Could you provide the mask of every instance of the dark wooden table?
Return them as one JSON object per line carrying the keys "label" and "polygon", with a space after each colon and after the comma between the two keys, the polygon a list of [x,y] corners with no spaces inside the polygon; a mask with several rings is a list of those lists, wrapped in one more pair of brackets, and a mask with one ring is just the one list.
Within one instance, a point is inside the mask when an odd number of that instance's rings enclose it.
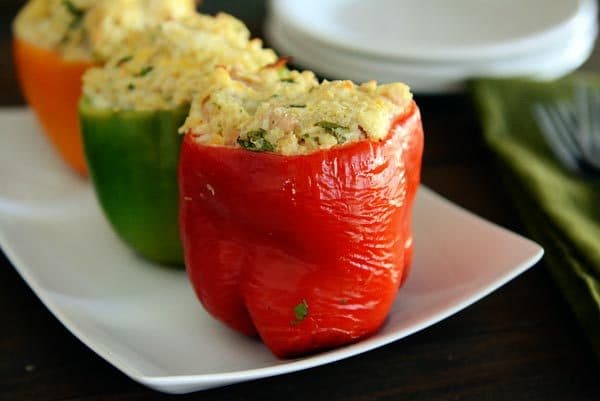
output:
{"label": "dark wooden table", "polygon": [[[313,369],[177,397],[183,400],[329,400],[600,400],[600,369],[587,341],[542,262],[532,269],[484,299],[454,316],[408,338],[359,356]],[[50,314],[0,251],[0,400],[131,400],[176,398],[152,391],[132,381],[83,345]],[[422,110],[426,137],[423,176],[424,183],[453,201],[481,216],[518,232],[523,231],[481,139],[481,134],[470,103],[465,95],[416,98]],[[22,1],[2,0],[0,4],[0,106],[22,105],[23,101],[16,83],[10,55],[10,23]],[[256,35],[260,35],[264,9],[263,1],[217,1],[205,0],[207,12],[223,9],[245,20]],[[600,50],[585,67],[593,69],[600,64]]]}

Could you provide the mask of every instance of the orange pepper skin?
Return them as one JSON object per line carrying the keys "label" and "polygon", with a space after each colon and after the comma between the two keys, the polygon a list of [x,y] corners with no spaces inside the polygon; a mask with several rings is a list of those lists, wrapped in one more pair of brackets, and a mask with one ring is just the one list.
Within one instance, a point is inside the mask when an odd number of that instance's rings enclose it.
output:
{"label": "orange pepper skin", "polygon": [[82,175],[87,175],[87,171],[80,134],[78,116],[78,104],[82,91],[82,76],[84,72],[95,64],[87,61],[64,61],[57,52],[38,47],[16,37],[13,41],[13,54],[18,77],[25,99],[34,111],[46,134],[64,161],[76,171]]}
{"label": "orange pepper skin", "polygon": [[271,153],[256,153],[240,148],[209,146],[196,142],[192,134],[184,136],[179,166],[180,204],[180,220],[187,272],[198,297],[208,312],[232,328],[248,335],[258,334],[273,353],[280,358],[294,357],[352,343],[375,333],[384,322],[407,271],[412,253],[411,206],[419,184],[423,141],[423,131],[418,108],[413,102],[406,113],[396,119],[387,137],[379,142],[364,140],[305,155],[287,156]]}

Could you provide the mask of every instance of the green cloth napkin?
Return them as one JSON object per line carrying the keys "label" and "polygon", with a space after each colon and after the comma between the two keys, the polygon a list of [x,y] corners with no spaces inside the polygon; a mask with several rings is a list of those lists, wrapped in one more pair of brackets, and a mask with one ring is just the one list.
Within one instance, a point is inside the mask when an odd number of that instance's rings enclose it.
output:
{"label": "green cloth napkin", "polygon": [[507,188],[530,235],[546,249],[545,262],[559,287],[571,306],[600,358],[600,183],[587,180],[573,174],[563,167],[546,144],[532,115],[532,105],[537,102],[552,102],[562,98],[571,98],[576,80],[600,87],[600,76],[586,75],[575,75],[552,82],[540,82],[521,79],[475,79],[469,87],[479,113],[486,143],[496,156]]}

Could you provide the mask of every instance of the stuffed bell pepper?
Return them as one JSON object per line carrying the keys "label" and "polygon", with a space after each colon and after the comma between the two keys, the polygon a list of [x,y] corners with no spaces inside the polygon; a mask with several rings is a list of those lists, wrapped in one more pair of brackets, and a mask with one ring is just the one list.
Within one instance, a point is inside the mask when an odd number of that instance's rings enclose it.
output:
{"label": "stuffed bell pepper", "polygon": [[177,168],[181,138],[177,130],[184,122],[193,94],[204,86],[204,82],[217,65],[226,65],[232,70],[255,71],[277,60],[273,50],[264,49],[260,40],[249,40],[249,32],[242,22],[226,14],[220,14],[214,17],[198,14],[189,18],[164,23],[160,28],[134,34],[129,48],[123,47],[101,68],[90,69],[84,76],[84,95],[80,104],[80,116],[85,154],[95,191],[106,216],[121,239],[140,255],[159,263],[177,265],[183,262],[178,220]]}
{"label": "stuffed bell pepper", "polygon": [[179,164],[180,218],[187,271],[199,299],[209,313],[233,329],[248,335],[258,334],[277,357],[293,357],[354,342],[372,334],[380,328],[408,271],[412,254],[411,207],[419,183],[423,136],[419,111],[407,87],[399,83],[378,86],[374,81],[357,86],[348,80],[318,83],[312,73],[291,71],[284,77],[271,70],[263,70],[256,79],[237,76],[222,68],[217,68],[210,91],[197,95],[183,129],[185,133]]}
{"label": "stuffed bell pepper", "polygon": [[102,64],[131,31],[140,31],[163,21],[180,18],[196,13],[194,0],[29,0],[15,20],[13,27],[14,34],[13,51],[17,71],[25,98],[36,114],[45,132],[60,155],[72,168],[82,174],[86,173],[77,117],[77,104],[81,95],[81,77],[86,70],[95,65]]}

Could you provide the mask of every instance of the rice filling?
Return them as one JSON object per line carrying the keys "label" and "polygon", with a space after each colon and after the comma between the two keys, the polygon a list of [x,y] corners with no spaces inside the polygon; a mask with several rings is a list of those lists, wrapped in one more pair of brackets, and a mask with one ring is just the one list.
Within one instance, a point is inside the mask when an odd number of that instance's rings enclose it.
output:
{"label": "rice filling", "polygon": [[378,141],[386,137],[395,117],[402,114],[413,98],[409,88],[401,83],[378,85],[374,80],[358,85],[350,81],[324,81],[320,84],[314,74],[308,71],[290,71],[284,68],[265,68],[255,75],[241,75],[227,68],[221,67],[216,69],[211,78],[211,84],[197,94],[192,104],[188,118],[180,131],[195,135],[199,142],[210,145],[239,147],[252,151],[268,151],[287,155],[304,154],[366,139]]}

